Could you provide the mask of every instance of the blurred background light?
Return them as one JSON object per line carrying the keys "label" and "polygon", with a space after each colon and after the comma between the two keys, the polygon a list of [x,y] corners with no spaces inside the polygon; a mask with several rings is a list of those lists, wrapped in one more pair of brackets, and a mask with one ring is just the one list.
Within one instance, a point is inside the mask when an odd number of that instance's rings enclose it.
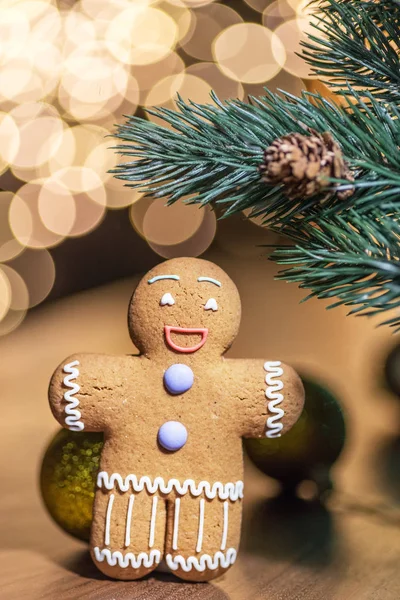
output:
{"label": "blurred background light", "polygon": [[280,70],[286,59],[285,47],[277,36],[267,28],[261,25],[252,23],[244,23],[231,26],[218,35],[213,44],[214,57],[219,67],[227,76],[242,82],[251,83],[265,82],[274,77]]}
{"label": "blurred background light", "polygon": [[14,195],[12,192],[0,192],[0,262],[5,262],[15,257],[23,251],[25,247],[16,238],[10,226],[9,217],[9,211]]}
{"label": "blurred background light", "polygon": [[47,249],[26,249],[24,252],[11,262],[11,267],[24,279],[28,293],[28,307],[31,308],[41,303],[49,294],[54,284],[55,278],[55,269],[54,262],[50,253]]}
{"label": "blurred background light", "polygon": [[286,71],[299,77],[310,78],[316,78],[311,75],[309,65],[298,55],[302,49],[301,42],[307,40],[306,31],[310,27],[308,19],[292,19],[281,24],[275,31],[276,34],[286,50],[286,58],[281,64]]}
{"label": "blurred background light", "polygon": [[[202,218],[199,227],[195,231],[193,226],[194,222],[191,223],[192,229],[191,235],[180,241],[177,239],[176,243],[164,243],[164,244],[148,241],[151,248],[160,256],[167,259],[182,256],[190,256],[195,257],[199,256],[206,251],[213,241],[217,229],[215,212],[210,207],[206,207],[201,210],[202,214]],[[172,242],[172,236],[168,238],[168,242]]]}
{"label": "blurred background light", "polygon": [[16,311],[26,311],[29,305],[29,294],[27,286],[24,280],[20,274],[8,265],[2,265],[1,269],[7,278],[9,283],[11,296],[9,309]]}
{"label": "blurred background light", "polygon": [[113,56],[123,63],[142,65],[153,63],[167,55],[175,46],[178,36],[178,26],[171,16],[159,9],[145,6],[142,2],[138,2],[117,14],[110,23],[106,33],[106,45]]}
{"label": "blurred background light", "polygon": [[4,318],[10,308],[12,296],[11,290],[11,286],[8,278],[3,269],[0,269],[0,322]]}
{"label": "blurred background light", "polygon": [[229,27],[243,22],[241,16],[233,9],[228,6],[215,3],[213,4],[208,4],[196,10],[196,20],[194,30],[191,36],[186,42],[181,44],[187,54],[195,58],[208,61],[213,59],[212,50],[213,40],[223,31]]}
{"label": "blurred background light", "polygon": [[34,248],[44,248],[53,246],[62,241],[63,236],[48,230],[43,223],[39,214],[39,196],[43,183],[39,180],[24,184],[14,196],[10,206],[9,215],[10,225],[15,237],[19,243],[27,247]]}
{"label": "blurred background light", "polygon": [[165,200],[161,198],[154,201],[147,210],[143,220],[143,234],[148,241],[164,246],[169,245],[175,245],[188,239],[194,235],[199,228],[204,218],[205,211],[201,209],[198,205],[188,205],[183,199],[167,207]]}

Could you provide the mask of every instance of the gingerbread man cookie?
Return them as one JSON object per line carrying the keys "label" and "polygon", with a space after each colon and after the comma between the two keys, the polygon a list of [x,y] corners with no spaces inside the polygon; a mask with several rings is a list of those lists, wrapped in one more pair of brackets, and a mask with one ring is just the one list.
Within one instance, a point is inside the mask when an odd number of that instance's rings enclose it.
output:
{"label": "gingerbread man cookie", "polygon": [[131,580],[139,578],[152,571],[162,560],[180,578],[193,581],[211,580],[225,572],[235,561],[239,544],[243,491],[242,437],[277,437],[291,428],[301,413],[304,401],[304,390],[300,379],[293,369],[277,360],[225,359],[223,355],[232,343],[238,331],[241,309],[237,288],[225,272],[214,264],[200,259],[178,258],[159,264],[143,278],[133,295],[129,308],[129,332],[140,355],[118,356],[79,354],[67,358],[55,372],[50,383],[49,398],[53,414],[61,425],[75,431],[103,431],[105,440],[97,482],[91,537],[91,556],[100,570],[113,578]]}

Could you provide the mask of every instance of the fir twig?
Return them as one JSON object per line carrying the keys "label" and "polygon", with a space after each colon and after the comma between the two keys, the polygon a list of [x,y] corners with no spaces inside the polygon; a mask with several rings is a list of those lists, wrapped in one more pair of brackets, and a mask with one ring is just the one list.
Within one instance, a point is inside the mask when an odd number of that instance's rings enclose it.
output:
{"label": "fir twig", "polygon": [[279,278],[299,284],[301,288],[312,290],[305,299],[316,297],[323,299],[337,298],[328,308],[344,305],[353,307],[349,314],[374,316],[395,309],[396,314],[382,323],[400,331],[400,240],[400,225],[399,216],[392,213],[384,216],[377,210],[361,216],[355,210],[348,210],[344,216],[335,215],[333,218],[317,217],[314,222],[304,223],[300,229],[289,227],[285,231],[295,242],[294,246],[277,248],[270,257],[281,265],[290,266],[279,274]]}
{"label": "fir twig", "polygon": [[314,73],[327,80],[327,84],[343,94],[348,93],[347,84],[362,90],[367,90],[377,99],[400,104],[400,71],[399,67],[400,45],[400,2],[396,0],[323,0],[313,0],[310,4],[313,9],[313,21],[314,31],[309,34],[309,40],[303,43],[303,56],[310,64]]}
{"label": "fir twig", "polygon": [[[129,186],[136,187],[157,197],[165,197],[170,204],[188,195],[193,195],[189,202],[202,204],[215,203],[221,205],[226,216],[251,207],[265,218],[266,225],[288,224],[295,218],[308,218],[311,209],[316,206],[332,212],[342,211],[351,206],[361,211],[398,200],[400,187],[400,156],[398,149],[400,138],[400,111],[393,105],[383,106],[370,95],[370,105],[365,104],[354,90],[351,94],[358,106],[349,101],[351,111],[339,107],[318,95],[305,92],[301,99],[287,94],[282,98],[267,91],[263,98],[250,98],[250,105],[236,99],[222,104],[214,94],[214,105],[202,105],[177,99],[177,111],[161,108],[148,111],[172,127],[168,129],[137,117],[128,117],[128,122],[118,127],[116,137],[126,143],[115,146],[118,153],[132,160],[122,163],[112,172]],[[310,127],[321,132],[330,131],[342,149],[345,158],[354,171],[356,192],[347,203],[320,194],[311,199],[299,199],[296,203],[286,197],[281,186],[269,187],[261,179],[258,168],[262,161],[264,151],[276,138],[291,132],[304,133]],[[339,189],[345,189],[350,183],[343,182]]]}

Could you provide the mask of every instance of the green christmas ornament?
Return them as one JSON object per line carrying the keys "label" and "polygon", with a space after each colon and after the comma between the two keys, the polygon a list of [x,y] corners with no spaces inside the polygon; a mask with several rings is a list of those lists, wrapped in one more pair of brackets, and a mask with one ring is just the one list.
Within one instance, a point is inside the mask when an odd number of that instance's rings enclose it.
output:
{"label": "green christmas ornament", "polygon": [[304,410],[299,420],[288,433],[279,438],[245,439],[244,445],[248,455],[255,465],[265,474],[280,481],[284,491],[294,493],[298,485],[305,480],[316,482],[319,495],[333,488],[329,471],[342,451],[345,441],[345,422],[343,412],[338,400],[330,391],[312,379],[302,376],[306,394]]}
{"label": "green christmas ornament", "polygon": [[40,483],[42,498],[51,516],[60,527],[73,536],[85,541],[89,540],[96,478],[103,442],[103,437],[102,433],[74,432],[62,429],[55,436],[46,450],[43,460],[40,476]]}
{"label": "green christmas ornament", "polygon": [[395,394],[400,397],[400,343],[391,350],[386,360],[384,368],[385,377],[386,383],[390,390]]}

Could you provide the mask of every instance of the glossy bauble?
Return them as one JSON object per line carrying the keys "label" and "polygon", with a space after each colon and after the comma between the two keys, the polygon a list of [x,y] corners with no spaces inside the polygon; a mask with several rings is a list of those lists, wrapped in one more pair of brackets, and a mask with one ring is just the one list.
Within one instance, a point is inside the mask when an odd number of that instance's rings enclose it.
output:
{"label": "glossy bauble", "polygon": [[384,369],[386,382],[391,391],[395,394],[400,397],[400,344],[394,347],[390,352],[386,360]]}
{"label": "glossy bauble", "polygon": [[51,516],[61,528],[70,534],[82,540],[89,540],[96,476],[98,471],[101,451],[103,446],[103,435],[99,433],[81,432],[73,432],[62,429],[58,432],[50,443],[44,455],[40,477],[41,492],[45,504]]}
{"label": "glossy bauble", "polygon": [[306,394],[304,410],[300,418],[290,431],[279,438],[248,439],[244,440],[245,450],[255,465],[265,474],[278,480],[285,491],[294,493],[298,485],[305,480],[315,482],[319,495],[332,488],[330,473],[331,467],[339,456],[343,448],[345,440],[345,423],[343,413],[338,399],[327,389],[312,379],[302,376]]}

